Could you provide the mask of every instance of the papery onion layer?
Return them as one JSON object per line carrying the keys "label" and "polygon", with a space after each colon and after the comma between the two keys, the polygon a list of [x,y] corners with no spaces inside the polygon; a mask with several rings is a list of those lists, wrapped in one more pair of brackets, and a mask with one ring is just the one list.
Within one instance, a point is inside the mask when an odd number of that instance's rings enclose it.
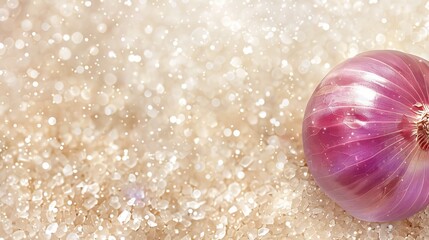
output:
{"label": "papery onion layer", "polygon": [[303,143],[308,165],[315,180],[324,192],[348,212],[357,218],[369,221],[393,221],[408,217],[425,208],[429,202],[429,69],[427,61],[416,56],[395,51],[382,50],[363,53],[342,63],[330,72],[317,87],[307,105],[303,125]]}

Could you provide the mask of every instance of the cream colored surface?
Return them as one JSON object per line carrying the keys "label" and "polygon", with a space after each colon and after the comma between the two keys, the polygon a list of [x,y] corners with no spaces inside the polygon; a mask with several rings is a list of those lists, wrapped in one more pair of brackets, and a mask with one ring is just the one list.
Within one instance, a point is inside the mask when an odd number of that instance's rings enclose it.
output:
{"label": "cream colored surface", "polygon": [[429,238],[428,210],[404,221],[388,223],[366,223],[349,216],[319,190],[307,169],[301,143],[301,123],[306,102],[316,85],[331,68],[341,61],[363,51],[375,49],[397,49],[429,59],[429,5],[421,1],[291,1],[238,1],[216,0],[206,1],[90,0],[37,0],[33,1],[1,0],[0,5],[0,236],[5,239],[295,239],[419,239]]}

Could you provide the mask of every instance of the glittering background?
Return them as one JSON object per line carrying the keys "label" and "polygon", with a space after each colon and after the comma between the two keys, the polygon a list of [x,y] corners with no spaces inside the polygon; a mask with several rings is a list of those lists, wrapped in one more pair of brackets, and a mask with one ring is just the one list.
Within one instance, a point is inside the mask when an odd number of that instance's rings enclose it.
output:
{"label": "glittering background", "polygon": [[32,1],[0,0],[0,236],[6,239],[296,239],[422,239],[429,236],[428,210],[404,221],[389,223],[366,223],[351,217],[323,194],[315,184],[306,166],[301,144],[301,123],[306,102],[316,85],[335,64],[362,51],[377,49],[396,49],[428,58],[429,5],[419,1],[292,1],[217,1],[83,0],[38,0]]}

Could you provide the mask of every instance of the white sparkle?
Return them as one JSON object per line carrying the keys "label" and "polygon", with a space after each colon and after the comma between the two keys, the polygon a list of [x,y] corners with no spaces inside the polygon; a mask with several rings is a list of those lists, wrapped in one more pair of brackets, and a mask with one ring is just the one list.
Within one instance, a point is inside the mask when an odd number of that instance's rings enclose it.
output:
{"label": "white sparkle", "polygon": [[60,59],[65,61],[70,59],[72,55],[72,54],[69,48],[65,47],[61,47],[58,54]]}
{"label": "white sparkle", "polygon": [[52,126],[56,124],[56,118],[54,117],[50,117],[48,120],[48,124]]}

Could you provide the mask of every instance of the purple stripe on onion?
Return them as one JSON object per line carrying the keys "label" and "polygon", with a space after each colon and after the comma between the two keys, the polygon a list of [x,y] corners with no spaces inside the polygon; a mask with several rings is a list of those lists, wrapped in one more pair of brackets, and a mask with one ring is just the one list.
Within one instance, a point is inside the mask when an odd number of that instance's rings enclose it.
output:
{"label": "purple stripe on onion", "polygon": [[379,222],[400,220],[409,217],[423,209],[429,204],[429,68],[427,60],[397,51],[383,50],[363,53],[340,64],[329,73],[317,87],[309,101],[305,113],[303,125],[303,143],[308,166],[315,180],[324,192],[350,214],[362,220]]}

